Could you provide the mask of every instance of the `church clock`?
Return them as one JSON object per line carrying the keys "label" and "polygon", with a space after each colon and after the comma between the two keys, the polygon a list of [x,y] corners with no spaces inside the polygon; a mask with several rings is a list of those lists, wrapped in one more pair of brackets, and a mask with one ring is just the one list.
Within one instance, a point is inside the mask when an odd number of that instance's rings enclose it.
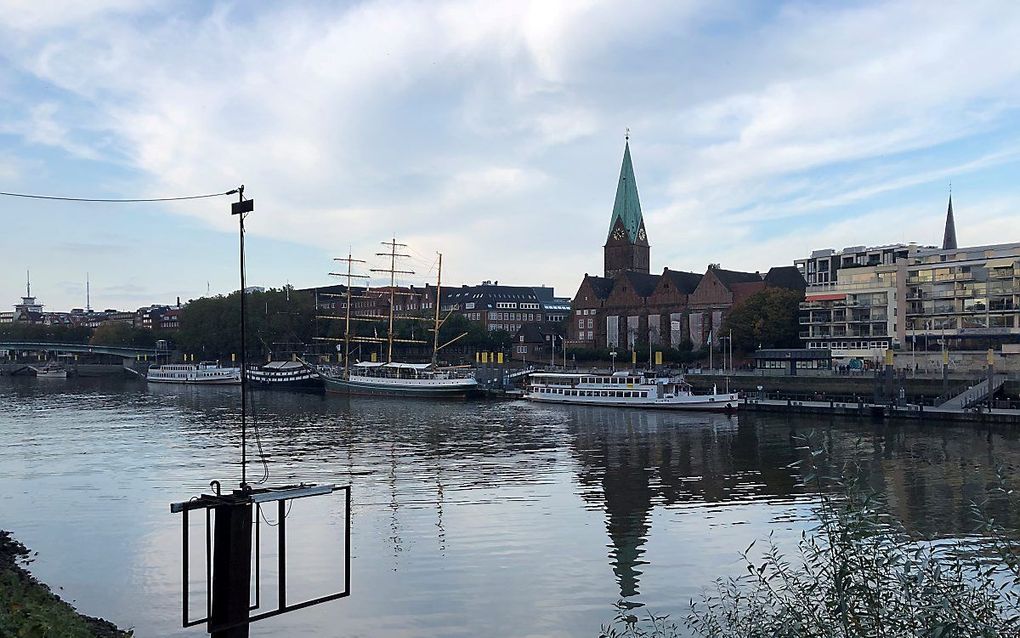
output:
{"label": "church clock", "polygon": [[639,241],[646,241],[647,237],[646,238],[646,233],[644,227],[641,227],[638,232],[637,236]]}
{"label": "church clock", "polygon": [[617,240],[622,240],[625,235],[625,230],[621,227],[617,227],[614,231],[612,237]]}

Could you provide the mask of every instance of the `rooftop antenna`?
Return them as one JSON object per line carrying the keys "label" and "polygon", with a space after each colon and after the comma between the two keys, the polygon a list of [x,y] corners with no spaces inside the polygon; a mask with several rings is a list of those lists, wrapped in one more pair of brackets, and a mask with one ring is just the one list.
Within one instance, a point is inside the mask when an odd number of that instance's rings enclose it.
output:
{"label": "rooftop antenna", "polygon": [[26,269],[26,297],[31,298],[30,281],[30,271]]}
{"label": "rooftop antenna", "polygon": [[90,299],[90,283],[89,274],[87,271],[86,276],[86,313],[91,312]]}
{"label": "rooftop antenna", "polygon": [[[226,194],[238,194],[240,199],[231,206],[231,214],[239,217],[240,302],[241,472],[239,488],[227,494],[221,492],[220,482],[215,480],[210,483],[213,492],[169,505],[172,513],[182,513],[182,535],[183,627],[189,627],[204,623],[213,638],[247,638],[251,622],[348,596],[350,591],[350,486],[304,483],[273,487],[255,487],[247,481],[246,464],[248,370],[247,366],[244,220],[254,209],[254,200],[244,198],[244,185]],[[289,602],[287,596],[286,521],[290,508],[287,501],[334,493],[345,494],[345,526],[344,583],[343,590],[301,602]],[[189,543],[189,511],[205,509],[206,615],[193,620],[189,613],[189,568],[191,549]],[[261,589],[261,548],[260,519],[266,519],[261,506],[275,502],[277,506],[276,522],[270,525],[276,529],[278,542],[276,579],[277,599],[274,610],[262,611]],[[259,482],[268,479],[268,469]]]}

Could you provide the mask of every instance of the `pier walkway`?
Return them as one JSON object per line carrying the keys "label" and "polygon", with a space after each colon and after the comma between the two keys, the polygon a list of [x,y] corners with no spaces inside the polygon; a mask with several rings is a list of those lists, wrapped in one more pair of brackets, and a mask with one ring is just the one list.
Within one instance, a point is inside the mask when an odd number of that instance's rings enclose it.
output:
{"label": "pier walkway", "polygon": [[[1008,377],[1003,374],[996,374],[991,380],[987,379],[967,388],[967,389],[937,406],[940,409],[964,409],[969,408],[987,399],[990,392],[994,397],[994,393],[1004,385]],[[991,390],[988,389],[991,381]]]}
{"label": "pier walkway", "polygon": [[823,414],[833,416],[865,416],[877,418],[908,419],[926,419],[957,422],[978,423],[995,423],[1020,425],[1020,410],[999,408],[991,409],[985,408],[934,407],[914,404],[896,405],[887,405],[865,402],[819,401],[784,399],[760,399],[746,396],[737,407],[741,410],[752,411],[815,414]]}

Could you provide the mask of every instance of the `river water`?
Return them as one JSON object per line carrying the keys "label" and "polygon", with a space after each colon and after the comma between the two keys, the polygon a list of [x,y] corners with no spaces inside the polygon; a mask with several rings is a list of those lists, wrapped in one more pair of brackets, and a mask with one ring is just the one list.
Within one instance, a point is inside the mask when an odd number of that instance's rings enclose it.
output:
{"label": "river water", "polygon": [[[1020,465],[1020,442],[1015,434],[992,434],[969,428],[919,424],[888,426],[866,422],[743,415],[674,414],[509,402],[430,402],[267,393],[255,395],[258,423],[271,483],[328,482],[352,486],[351,597],[255,623],[252,636],[595,636],[620,605],[683,618],[689,602],[718,577],[741,573],[740,550],[772,532],[779,543],[790,543],[812,524],[817,495],[792,464],[807,455],[800,437],[812,431],[828,443],[836,460],[858,459],[871,485],[886,495],[890,509],[911,531],[960,537],[973,529],[968,505],[994,483],[997,468],[1013,474]],[[38,553],[31,570],[85,613],[102,616],[143,636],[204,636],[203,628],[181,629],[181,519],[167,505],[207,491],[212,478],[233,485],[240,475],[237,389],[148,386],[121,380],[0,378],[0,524]],[[295,601],[342,588],[343,500],[319,496],[295,503],[288,517],[288,600]],[[275,508],[262,515],[262,603],[269,608],[275,599]],[[205,610],[201,517],[192,517],[192,616]],[[248,470],[256,480],[263,474],[261,463]],[[1010,521],[1015,512],[994,512]]]}

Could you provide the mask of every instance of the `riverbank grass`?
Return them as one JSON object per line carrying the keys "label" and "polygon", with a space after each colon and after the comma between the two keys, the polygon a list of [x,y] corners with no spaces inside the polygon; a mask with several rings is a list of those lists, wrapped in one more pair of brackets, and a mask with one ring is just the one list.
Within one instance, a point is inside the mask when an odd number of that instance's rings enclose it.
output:
{"label": "riverbank grass", "polygon": [[0,636],[23,638],[121,638],[131,636],[133,632],[121,630],[108,621],[79,614],[72,606],[58,597],[44,584],[35,579],[24,567],[30,560],[30,552],[25,546],[12,537],[9,532],[0,530]]}

